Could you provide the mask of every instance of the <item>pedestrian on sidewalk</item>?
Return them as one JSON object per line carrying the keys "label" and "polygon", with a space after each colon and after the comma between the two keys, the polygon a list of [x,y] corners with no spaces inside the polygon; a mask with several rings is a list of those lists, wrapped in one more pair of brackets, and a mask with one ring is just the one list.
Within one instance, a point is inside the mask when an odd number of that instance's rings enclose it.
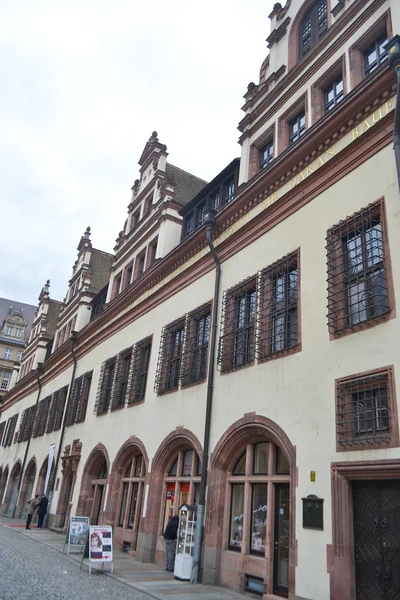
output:
{"label": "pedestrian on sidewalk", "polygon": [[48,500],[45,494],[42,494],[38,506],[38,523],[37,528],[41,529],[42,527],[43,529],[43,524],[46,513],[47,515]]}
{"label": "pedestrian on sidewalk", "polygon": [[26,529],[30,529],[30,525],[35,511],[39,501],[39,494],[36,494],[32,499],[28,501],[27,506],[28,506],[27,510],[27,514]]}
{"label": "pedestrian on sidewalk", "polygon": [[166,544],[166,561],[165,570],[168,571],[173,572],[174,570],[176,543],[177,534],[179,522],[179,515],[174,515],[170,520],[167,525],[163,534]]}

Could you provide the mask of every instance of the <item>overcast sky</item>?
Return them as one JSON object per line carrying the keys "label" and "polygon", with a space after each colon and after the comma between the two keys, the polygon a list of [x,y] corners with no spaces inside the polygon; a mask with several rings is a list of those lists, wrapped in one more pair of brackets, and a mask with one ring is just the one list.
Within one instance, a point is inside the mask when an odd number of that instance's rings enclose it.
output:
{"label": "overcast sky", "polygon": [[258,82],[259,69],[267,53],[265,40],[270,30],[269,16],[274,0],[204,0],[200,3],[181,0],[141,2],[137,0],[36,0],[0,0],[0,199],[2,219],[0,296],[34,304],[46,279],[51,279],[51,298],[63,300],[76,256],[76,247],[85,228],[91,225],[93,246],[112,253],[115,240],[125,220],[131,187],[138,174],[138,159],[153,130],[157,130],[160,141],[168,146],[169,162],[209,181],[240,153],[237,125],[242,116],[243,95],[250,81]]}

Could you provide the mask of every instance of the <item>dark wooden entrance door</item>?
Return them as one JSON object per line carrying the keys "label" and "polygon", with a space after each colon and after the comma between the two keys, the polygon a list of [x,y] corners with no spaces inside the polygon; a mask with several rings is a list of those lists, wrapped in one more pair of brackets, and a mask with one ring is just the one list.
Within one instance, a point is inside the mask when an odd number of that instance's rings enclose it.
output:
{"label": "dark wooden entrance door", "polygon": [[357,600],[400,600],[400,480],[388,481],[359,481],[353,483],[353,495],[355,554],[356,596]]}

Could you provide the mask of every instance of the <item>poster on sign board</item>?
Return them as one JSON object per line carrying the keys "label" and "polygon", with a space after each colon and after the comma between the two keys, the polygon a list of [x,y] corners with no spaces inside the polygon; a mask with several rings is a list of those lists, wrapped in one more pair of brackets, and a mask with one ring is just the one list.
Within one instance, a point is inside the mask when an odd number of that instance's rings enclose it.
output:
{"label": "poster on sign board", "polygon": [[90,526],[89,531],[89,562],[112,562],[113,558],[112,535],[112,526]]}
{"label": "poster on sign board", "polygon": [[70,516],[70,524],[68,538],[68,542],[67,542],[69,546],[85,546],[88,533],[89,529],[89,517]]}

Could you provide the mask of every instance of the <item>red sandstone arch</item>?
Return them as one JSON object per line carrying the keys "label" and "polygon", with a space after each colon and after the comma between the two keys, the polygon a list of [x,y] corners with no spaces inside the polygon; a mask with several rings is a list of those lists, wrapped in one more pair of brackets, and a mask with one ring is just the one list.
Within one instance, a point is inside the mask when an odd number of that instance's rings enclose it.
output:
{"label": "red sandstone arch", "polygon": [[105,460],[107,467],[107,477],[104,481],[105,486],[108,481],[110,466],[110,461],[108,452],[106,448],[102,443],[98,443],[89,454],[84,467],[81,482],[81,486],[77,505],[76,514],[82,516],[90,516],[93,522],[93,512],[95,503],[99,501],[99,518],[102,522],[102,512],[104,500],[103,494],[98,500],[95,486],[92,485],[92,481],[97,479],[98,472]]}
{"label": "red sandstone arch", "polygon": [[114,525],[115,523],[119,492],[120,488],[120,481],[128,460],[134,455],[142,454],[147,476],[148,470],[148,457],[147,452],[143,443],[140,439],[135,436],[131,436],[121,447],[117,453],[111,468],[111,473],[108,481],[110,486],[108,496],[108,501],[104,517],[106,522]]}
{"label": "red sandstone arch", "polygon": [[[234,463],[238,456],[246,447],[248,443],[256,443],[267,439],[279,446],[286,456],[290,466],[291,511],[290,516],[289,551],[289,594],[294,593],[295,585],[295,555],[296,551],[295,528],[295,489],[297,484],[296,471],[296,451],[289,438],[280,426],[269,418],[253,413],[247,413],[239,420],[232,424],[219,440],[210,458],[210,469],[208,483],[208,492],[204,547],[214,553],[220,552],[223,547],[223,531],[226,491],[226,480],[227,472],[233,468]],[[220,581],[217,573],[215,583]]]}
{"label": "red sandstone arch", "polygon": [[165,474],[169,469],[177,453],[181,450],[191,449],[195,450],[201,460],[203,455],[202,451],[202,447],[197,437],[190,431],[182,427],[177,427],[176,430],[167,435],[160,445],[154,456],[152,463],[151,472],[149,479],[150,487],[150,492],[148,496],[148,504],[145,509],[146,513],[146,517],[142,523],[142,533],[147,539],[146,543],[147,549],[142,551],[138,547],[137,557],[144,562],[154,561],[156,557],[156,544],[161,524],[161,512],[164,499],[163,495]]}
{"label": "red sandstone arch", "polygon": [[10,514],[13,512],[14,506],[17,500],[18,479],[21,475],[21,461],[22,460],[18,459],[11,470],[10,475],[8,481],[7,489],[4,501],[5,513]]}
{"label": "red sandstone arch", "polygon": [[[294,67],[299,60],[299,38],[300,30],[303,20],[316,2],[318,0],[306,0],[297,13],[290,26],[288,38],[288,70]],[[331,0],[327,0],[327,2],[328,30],[331,25]]]}
{"label": "red sandstone arch", "polygon": [[2,508],[3,498],[8,478],[9,468],[8,464],[3,470],[2,468],[2,474],[0,478],[0,506],[2,510]]}
{"label": "red sandstone arch", "polygon": [[26,512],[26,503],[31,499],[33,495],[34,481],[36,476],[37,466],[36,458],[33,456],[26,467],[19,493],[18,505],[16,511],[16,515],[21,516]]}

